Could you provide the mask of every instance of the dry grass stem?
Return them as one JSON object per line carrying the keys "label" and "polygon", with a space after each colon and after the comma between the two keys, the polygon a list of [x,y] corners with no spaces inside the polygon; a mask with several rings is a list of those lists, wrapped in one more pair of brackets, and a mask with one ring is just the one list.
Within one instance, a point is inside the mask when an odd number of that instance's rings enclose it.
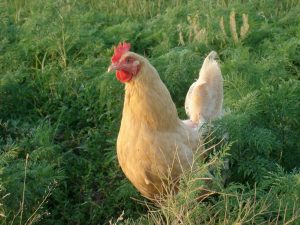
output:
{"label": "dry grass stem", "polygon": [[227,34],[225,28],[224,22],[224,18],[225,17],[221,16],[219,24],[221,30],[224,38],[226,41],[227,37]]}
{"label": "dry grass stem", "polygon": [[248,21],[248,16],[247,14],[243,14],[242,16],[243,24],[241,27],[240,31],[240,35],[241,39],[244,39],[246,36],[249,30],[249,26],[250,28]]}
{"label": "dry grass stem", "polygon": [[236,16],[234,9],[232,12],[231,10],[230,17],[230,29],[233,40],[236,43],[238,43],[239,39],[238,40],[238,35],[236,29],[236,23],[235,14]]}

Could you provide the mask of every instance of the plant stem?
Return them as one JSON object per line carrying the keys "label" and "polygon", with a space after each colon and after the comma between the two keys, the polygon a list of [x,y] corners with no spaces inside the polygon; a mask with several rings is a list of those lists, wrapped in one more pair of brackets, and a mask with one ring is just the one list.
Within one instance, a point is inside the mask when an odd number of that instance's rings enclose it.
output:
{"label": "plant stem", "polygon": [[21,207],[20,222],[19,224],[21,225],[22,223],[23,212],[24,208],[25,196],[26,183],[27,169],[29,154],[26,154],[25,167],[24,175],[23,188],[22,198]]}

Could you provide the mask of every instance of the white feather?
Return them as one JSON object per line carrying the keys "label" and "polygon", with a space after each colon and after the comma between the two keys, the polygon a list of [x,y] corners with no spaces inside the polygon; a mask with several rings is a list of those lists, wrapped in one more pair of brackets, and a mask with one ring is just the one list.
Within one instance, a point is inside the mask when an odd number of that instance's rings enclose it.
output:
{"label": "white feather", "polygon": [[199,77],[190,87],[187,94],[185,102],[185,109],[188,116],[192,123],[196,124],[200,126],[204,123],[215,119],[221,117],[222,113],[223,95],[223,80],[221,72],[219,65],[215,59],[217,56],[216,52],[212,51],[205,59],[199,73]]}

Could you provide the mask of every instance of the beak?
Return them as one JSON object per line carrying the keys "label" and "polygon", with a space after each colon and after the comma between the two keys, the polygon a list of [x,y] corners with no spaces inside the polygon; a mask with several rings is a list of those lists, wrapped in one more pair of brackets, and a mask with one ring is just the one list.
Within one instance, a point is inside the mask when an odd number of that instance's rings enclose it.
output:
{"label": "beak", "polygon": [[107,72],[111,72],[117,70],[117,65],[115,64],[111,64],[108,68]]}

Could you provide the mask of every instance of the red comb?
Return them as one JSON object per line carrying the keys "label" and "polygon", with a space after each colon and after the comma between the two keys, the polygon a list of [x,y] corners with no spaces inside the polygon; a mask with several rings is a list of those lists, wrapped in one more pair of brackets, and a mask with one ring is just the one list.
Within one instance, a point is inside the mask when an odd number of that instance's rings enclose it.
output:
{"label": "red comb", "polygon": [[124,43],[119,43],[117,47],[114,47],[114,54],[111,59],[112,63],[114,63],[118,62],[121,57],[125,52],[129,51],[131,46],[130,43],[122,42]]}

